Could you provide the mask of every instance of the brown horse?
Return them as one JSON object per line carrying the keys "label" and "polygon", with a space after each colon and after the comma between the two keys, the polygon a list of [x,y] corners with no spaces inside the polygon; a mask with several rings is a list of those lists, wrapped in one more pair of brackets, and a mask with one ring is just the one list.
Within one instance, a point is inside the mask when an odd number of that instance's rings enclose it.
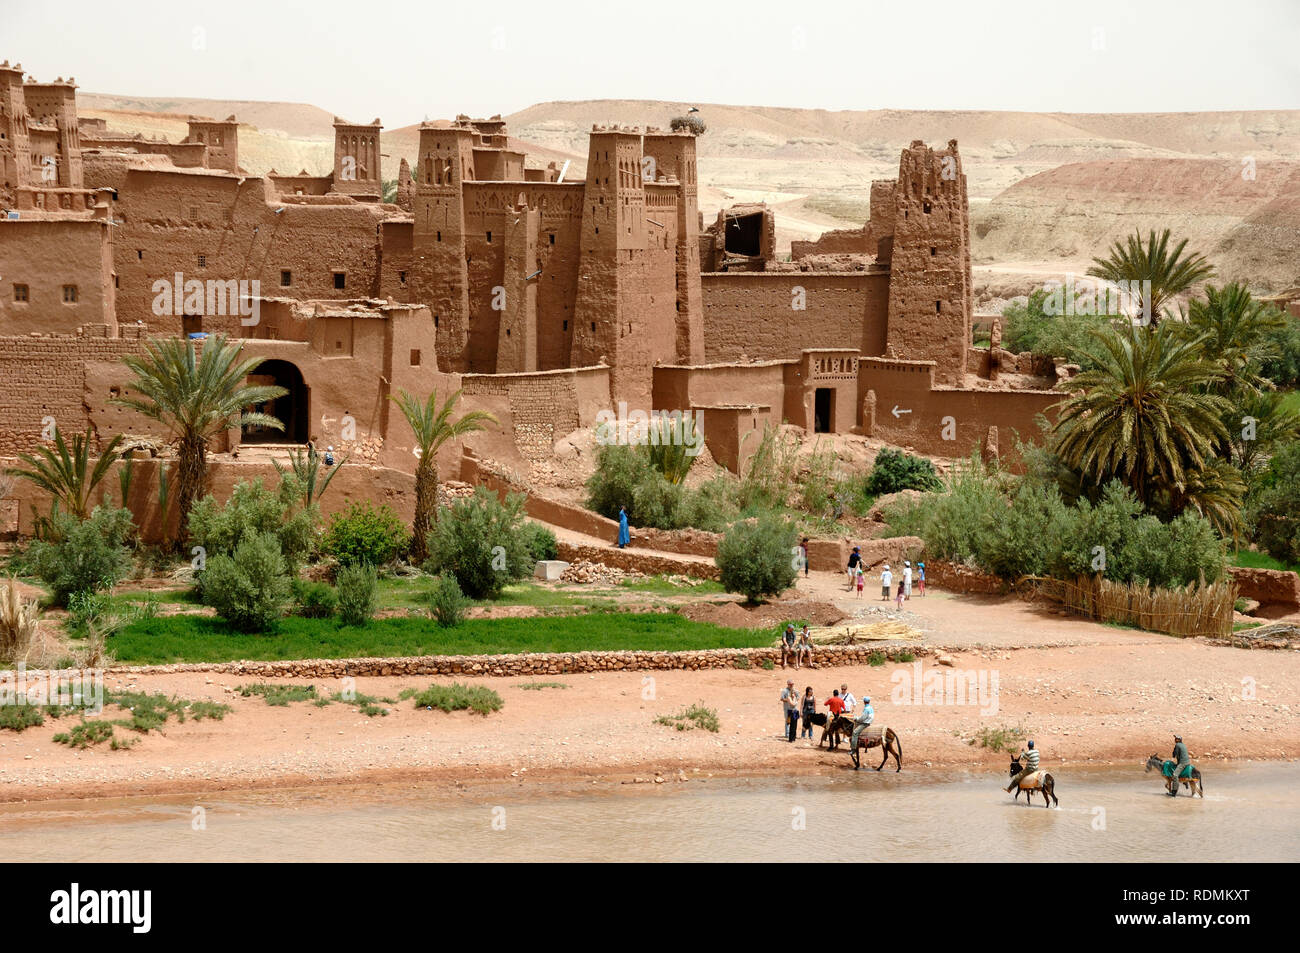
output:
{"label": "brown horse", "polygon": [[854,727],[854,719],[841,714],[828,723],[823,734],[823,740],[829,735],[832,741],[831,750],[835,749],[841,736],[850,742],[850,754],[856,771],[860,769],[859,749],[882,747],[883,755],[881,763],[875,770],[880,771],[892,753],[896,761],[896,773],[901,771],[901,740],[893,728],[865,728],[860,735],[856,749],[851,744]]}
{"label": "brown horse", "polygon": [[[1032,806],[1032,795],[1034,791],[1041,791],[1045,799],[1045,807],[1050,808],[1054,802],[1059,808],[1059,802],[1054,793],[1054,779],[1051,774],[1043,770],[1039,770],[1021,779],[1016,788],[1014,800],[1018,800],[1020,791],[1025,791],[1026,795],[1027,806]],[[1011,758],[1009,777],[1014,777],[1021,769],[1020,756]]]}
{"label": "brown horse", "polygon": [[1176,779],[1171,776],[1164,776],[1163,769],[1166,764],[1170,764],[1171,774],[1174,766],[1171,760],[1161,758],[1154,753],[1148,759],[1145,766],[1148,773],[1153,769],[1160,770],[1165,783],[1167,792],[1172,796],[1177,796],[1178,790],[1178,782],[1187,787],[1191,796],[1199,796],[1204,799],[1202,775],[1195,766],[1191,766],[1190,777]]}

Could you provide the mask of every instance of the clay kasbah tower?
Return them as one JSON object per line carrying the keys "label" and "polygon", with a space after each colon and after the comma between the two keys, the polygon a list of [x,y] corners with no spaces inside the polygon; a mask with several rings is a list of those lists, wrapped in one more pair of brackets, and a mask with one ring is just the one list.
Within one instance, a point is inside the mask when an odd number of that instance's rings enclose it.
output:
{"label": "clay kasbah tower", "polygon": [[[390,923],[452,908],[467,923],[511,926],[529,893],[499,864],[572,862],[583,908],[628,908],[626,880],[582,874],[577,862],[729,863],[685,903],[752,900],[774,889],[739,863],[870,864],[807,882],[860,892],[873,944],[929,947],[980,927],[1004,944],[1133,936],[1242,942],[1256,912],[1249,863],[1300,856],[1300,573],[1300,117],[1294,48],[1300,3],[1038,4],[1029,14],[948,0],[926,4],[458,4],[37,4],[0,1],[0,702],[0,846],[11,866],[11,941],[154,936],[246,944],[398,941]],[[437,888],[447,861],[491,861],[492,874]],[[957,910],[1015,910],[951,926],[933,915],[940,896]],[[426,863],[361,877],[318,862]],[[627,922],[577,941],[621,942]],[[682,904],[680,888],[635,891]]]}

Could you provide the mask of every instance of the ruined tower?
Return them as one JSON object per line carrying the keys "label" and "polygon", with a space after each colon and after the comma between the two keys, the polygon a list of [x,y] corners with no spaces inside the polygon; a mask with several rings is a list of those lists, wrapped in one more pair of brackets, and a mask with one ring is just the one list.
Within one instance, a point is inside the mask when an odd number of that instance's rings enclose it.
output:
{"label": "ruined tower", "polygon": [[188,116],[187,122],[189,130],[186,142],[200,142],[206,146],[206,167],[238,174],[238,122],[232,114],[226,120],[218,121]]}
{"label": "ruined tower", "polygon": [[918,139],[902,153],[898,180],[894,189],[893,235],[889,250],[890,278],[886,341],[891,353],[904,360],[935,360],[935,383],[952,386],[964,383],[967,349],[971,339],[972,304],[966,180],[962,170],[956,140],[950,140],[946,150],[931,149]]}
{"label": "ruined tower", "polygon": [[0,66],[0,204],[7,206],[16,205],[16,189],[27,181],[30,169],[27,117],[23,84],[23,71],[20,64],[11,67],[6,59]]}
{"label": "ruined tower", "polygon": [[571,367],[595,364],[603,357],[611,367],[612,397],[649,409],[654,363],[676,360],[676,291],[672,268],[661,278],[653,266],[653,251],[647,233],[650,228],[645,212],[646,195],[642,179],[642,140],[638,129],[594,127],[590,139],[582,219]]}
{"label": "ruined tower", "polygon": [[427,303],[433,313],[439,369],[450,372],[463,371],[467,368],[467,354],[469,308],[463,182],[474,177],[472,155],[474,135],[472,128],[458,124],[449,128],[422,124],[414,201],[412,283],[414,300]]}
{"label": "ruined tower", "polygon": [[704,363],[702,290],[700,272],[698,192],[695,136],[688,132],[662,134],[648,132],[643,141],[645,156],[651,160],[650,168],[657,180],[666,177],[676,177],[678,189],[678,205],[676,247],[676,362],[687,364]]}
{"label": "ruined tower", "polygon": [[377,118],[369,124],[349,124],[335,116],[333,124],[335,135],[333,190],[339,193],[376,201],[382,196],[382,187],[380,149],[380,133],[383,126]]}

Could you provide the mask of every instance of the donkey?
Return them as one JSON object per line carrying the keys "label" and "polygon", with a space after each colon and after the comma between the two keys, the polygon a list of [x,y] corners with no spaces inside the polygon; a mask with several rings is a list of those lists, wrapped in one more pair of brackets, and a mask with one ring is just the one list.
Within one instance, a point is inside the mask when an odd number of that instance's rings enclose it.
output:
{"label": "donkey", "polygon": [[[1188,788],[1190,795],[1194,797],[1198,795],[1204,799],[1202,773],[1192,765],[1189,776],[1176,779],[1173,776],[1175,766],[1172,760],[1160,758],[1157,754],[1152,754],[1147,761],[1145,766],[1147,773],[1154,769],[1160,770],[1165,781],[1166,789],[1170,796],[1177,796],[1179,782]],[[1169,773],[1165,774],[1166,765],[1169,769]]]}
{"label": "donkey", "polygon": [[[1041,769],[1022,778],[1016,788],[1014,800],[1018,800],[1019,793],[1023,790],[1026,794],[1027,806],[1031,806],[1033,792],[1037,790],[1042,792],[1045,800],[1045,807],[1050,808],[1054,802],[1059,808],[1059,801],[1054,793],[1054,779],[1051,774]],[[1011,758],[1009,777],[1014,777],[1022,768],[1019,755]]]}

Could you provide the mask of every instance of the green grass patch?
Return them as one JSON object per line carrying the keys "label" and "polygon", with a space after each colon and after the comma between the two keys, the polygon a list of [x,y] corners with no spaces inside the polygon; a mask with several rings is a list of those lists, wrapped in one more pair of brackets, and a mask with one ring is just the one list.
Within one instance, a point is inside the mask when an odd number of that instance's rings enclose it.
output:
{"label": "green grass patch", "polygon": [[216,617],[180,615],[136,621],[108,641],[117,660],[124,664],[151,664],[324,658],[638,650],[686,651],[703,649],[756,647],[771,644],[770,631],[734,629],[687,619],[677,614],[605,612],[572,616],[545,616],[529,618],[471,619],[452,629],[442,629],[427,618],[397,617],[377,619],[362,627],[346,627],[331,619],[284,618],[275,635],[239,633]]}
{"label": "green grass patch", "polygon": [[482,686],[470,686],[459,683],[453,683],[447,686],[433,685],[422,691],[406,689],[398,696],[403,699],[413,699],[415,708],[438,709],[448,712],[468,709],[484,716],[501,709],[504,703],[497,692]]}
{"label": "green grass patch", "polygon": [[82,721],[67,732],[58,733],[53,736],[53,741],[77,749],[84,749],[107,742],[112,750],[122,750],[132,747],[139,739],[117,737],[114,726],[130,726],[128,722],[116,721]]}
{"label": "green grass patch", "polygon": [[701,703],[696,703],[673,715],[663,715],[655,719],[655,723],[672,727],[679,731],[691,730],[697,727],[714,733],[719,732],[720,724],[716,710],[706,707]]}
{"label": "green grass patch", "polygon": [[[571,592],[526,581],[506,586],[497,600],[479,600],[471,603],[480,606],[507,605],[524,605],[540,607],[598,607],[615,605],[612,598],[593,597],[585,592]],[[378,599],[380,609],[414,609],[427,610],[435,583],[434,577],[425,575],[416,577],[388,577],[379,579]]]}
{"label": "green grass patch", "polygon": [[968,745],[981,747],[997,752],[1012,754],[1019,752],[1027,732],[1023,727],[1018,726],[1013,728],[1003,727],[992,728],[986,727],[980,728],[975,737],[968,740]]}
{"label": "green grass patch", "polygon": [[1244,568],[1261,569],[1300,572],[1300,564],[1288,564],[1274,558],[1266,553],[1248,550],[1241,550],[1230,554],[1230,565]]}
{"label": "green grass patch", "polygon": [[1235,622],[1232,627],[1232,631],[1234,632],[1251,629],[1261,626],[1263,622]]}
{"label": "green grass patch", "polygon": [[0,729],[5,729],[20,732],[30,727],[36,727],[44,724],[45,716],[41,706],[25,704],[7,704],[0,707]]}
{"label": "green grass patch", "polygon": [[292,702],[315,701],[320,700],[314,685],[277,685],[260,683],[239,686],[237,690],[241,697],[261,696],[268,706],[286,707]]}
{"label": "green grass patch", "polygon": [[887,659],[886,655],[882,652],[877,650],[870,653],[867,660],[869,665],[876,667],[882,666],[886,663]]}
{"label": "green grass patch", "polygon": [[196,720],[222,720],[231,710],[229,705],[207,701],[193,701],[163,694],[125,691],[119,692],[107,691],[104,696],[104,706],[113,705],[128,711],[131,717],[117,723],[141,733],[161,728],[171,717],[182,723],[188,718]]}
{"label": "green grass patch", "polygon": [[531,682],[529,683],[522,683],[516,686],[523,690],[565,689],[571,687],[565,683],[555,682]]}
{"label": "green grass patch", "polygon": [[901,651],[895,659],[896,662],[905,664],[913,662],[915,659],[915,654],[910,651]]}

